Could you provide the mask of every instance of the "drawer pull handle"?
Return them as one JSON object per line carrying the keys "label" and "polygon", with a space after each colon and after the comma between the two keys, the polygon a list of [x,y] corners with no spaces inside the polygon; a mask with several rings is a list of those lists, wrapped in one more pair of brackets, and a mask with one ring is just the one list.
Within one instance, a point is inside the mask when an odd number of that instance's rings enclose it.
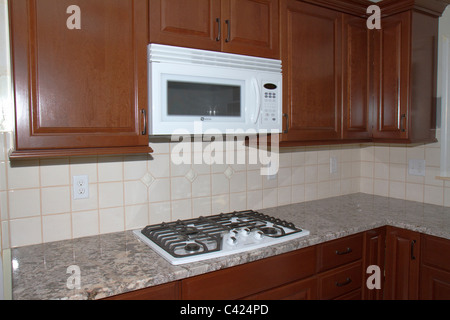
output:
{"label": "drawer pull handle", "polygon": [[349,246],[346,250],[347,251],[343,251],[341,252],[337,250],[334,252],[338,255],[343,255],[348,254],[352,252],[352,250]]}
{"label": "drawer pull handle", "polygon": [[351,283],[352,282],[351,278],[346,278],[346,280],[345,281],[341,283],[337,282],[335,282],[335,285],[338,287],[342,287],[347,285]]}
{"label": "drawer pull handle", "polygon": [[416,258],[414,252],[414,248],[416,241],[417,240],[412,240],[411,245],[411,260],[415,260]]}

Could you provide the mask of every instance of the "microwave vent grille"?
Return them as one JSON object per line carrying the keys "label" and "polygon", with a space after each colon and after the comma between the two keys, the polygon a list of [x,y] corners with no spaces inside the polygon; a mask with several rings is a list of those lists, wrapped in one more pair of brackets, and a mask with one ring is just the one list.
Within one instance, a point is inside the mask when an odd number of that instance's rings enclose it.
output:
{"label": "microwave vent grille", "polygon": [[221,67],[228,68],[233,68],[259,71],[266,72],[271,72],[282,73],[282,67],[281,60],[270,59],[257,57],[226,53],[195,49],[156,44],[150,44],[148,47],[148,58],[150,63],[167,63],[184,64]]}

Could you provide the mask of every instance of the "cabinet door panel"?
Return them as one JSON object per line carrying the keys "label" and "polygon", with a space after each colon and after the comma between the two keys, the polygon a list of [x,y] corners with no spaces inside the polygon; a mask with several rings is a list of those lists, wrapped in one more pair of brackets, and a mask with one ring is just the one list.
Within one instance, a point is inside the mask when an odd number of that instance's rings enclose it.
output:
{"label": "cabinet door panel", "polygon": [[223,45],[223,50],[228,52],[258,56],[279,59],[279,25],[278,0],[222,0],[222,15],[223,23],[222,27]]}
{"label": "cabinet door panel", "polygon": [[282,8],[282,34],[286,37],[282,42],[284,46],[283,52],[284,110],[288,117],[289,129],[288,133],[282,135],[282,141],[323,140],[339,139],[341,135],[341,85],[342,68],[341,56],[342,44],[341,29],[342,15],[334,11],[296,1],[288,1],[288,9]]}
{"label": "cabinet door panel", "polygon": [[420,299],[427,300],[450,300],[450,273],[442,270],[426,266],[421,266],[421,274]]}
{"label": "cabinet door panel", "polygon": [[369,70],[370,66],[369,37],[369,32],[366,25],[366,20],[361,18],[344,15],[343,47],[344,51],[344,60],[343,117],[343,139],[369,139],[371,131],[370,125],[371,121],[369,106]]}
{"label": "cabinet door panel", "polygon": [[420,254],[420,234],[416,232],[392,227],[387,227],[386,240],[386,263],[385,267],[386,275],[386,279],[384,291],[384,298],[397,300],[418,299],[419,260]]}
{"label": "cabinet door panel", "polygon": [[409,96],[408,92],[409,82],[410,48],[410,13],[406,12],[383,19],[383,28],[375,33],[375,41],[374,52],[375,57],[374,66],[376,107],[376,125],[373,132],[373,138],[379,138],[403,139],[407,138],[408,126],[408,111]]}
{"label": "cabinet door panel", "polygon": [[221,51],[221,41],[217,39],[219,31],[219,27],[221,12],[220,1],[214,0],[150,0],[150,42],[171,45],[189,47],[200,49]]}
{"label": "cabinet door panel", "polygon": [[[14,74],[17,139],[16,146],[17,150],[32,149],[55,149],[95,147],[115,147],[148,146],[148,137],[142,133],[144,122],[142,110],[147,111],[147,83],[146,48],[148,36],[146,29],[147,21],[146,12],[148,8],[145,0],[115,0],[113,4],[108,0],[38,0],[19,0],[10,2],[13,69]],[[80,29],[69,29],[66,24],[70,16],[66,11],[70,5],[77,5],[80,9]]]}

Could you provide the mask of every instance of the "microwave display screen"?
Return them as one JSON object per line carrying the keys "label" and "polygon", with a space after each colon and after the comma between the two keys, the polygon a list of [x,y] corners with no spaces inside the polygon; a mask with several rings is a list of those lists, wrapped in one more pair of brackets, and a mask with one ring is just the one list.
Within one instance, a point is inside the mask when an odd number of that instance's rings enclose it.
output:
{"label": "microwave display screen", "polygon": [[241,117],[241,87],[238,85],[229,85],[193,82],[167,81],[167,112],[169,116],[182,116],[237,117]]}

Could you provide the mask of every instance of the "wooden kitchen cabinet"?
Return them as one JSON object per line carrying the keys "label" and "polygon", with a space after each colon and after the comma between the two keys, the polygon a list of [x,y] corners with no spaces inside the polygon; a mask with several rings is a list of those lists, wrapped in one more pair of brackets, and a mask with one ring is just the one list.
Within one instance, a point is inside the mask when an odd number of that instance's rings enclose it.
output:
{"label": "wooden kitchen cabinet", "polygon": [[[182,280],[181,298],[188,300],[201,300],[216,299],[221,300],[240,299],[271,289],[311,276],[315,273],[316,247],[314,246],[284,254],[221,270]],[[282,295],[287,294],[284,290],[278,293]],[[308,292],[303,294],[308,296]]]}
{"label": "wooden kitchen cabinet", "polygon": [[450,241],[442,238],[428,235],[421,235],[421,256],[420,279],[420,299],[425,300],[450,300]]}
{"label": "wooden kitchen cabinet", "polygon": [[180,299],[180,281],[176,281],[169,283],[143,289],[137,290],[130,292],[108,297],[102,300],[176,300]]}
{"label": "wooden kitchen cabinet", "polygon": [[[12,62],[15,96],[16,134],[15,151],[11,154],[11,158],[124,153],[147,153],[152,150],[148,145],[148,133],[146,129],[147,99],[147,73],[146,50],[148,42],[148,0],[118,0],[112,5],[110,0],[76,0],[72,1],[50,0],[15,0],[9,2]],[[73,18],[78,19],[80,29],[72,28]],[[78,15],[69,8],[71,4],[79,7]]]}
{"label": "wooden kitchen cabinet", "polygon": [[382,29],[374,31],[374,117],[373,138],[375,142],[400,142],[407,143],[430,142],[436,141],[435,135],[436,119],[436,100],[438,21],[438,16],[414,10],[408,10],[382,18]]}
{"label": "wooden kitchen cabinet", "polygon": [[404,229],[388,226],[386,230],[386,246],[385,269],[385,276],[384,299],[391,300],[416,300],[419,296],[419,278],[420,256],[420,233]]}
{"label": "wooden kitchen cabinet", "polygon": [[284,132],[281,136],[281,143],[301,141],[336,140],[341,139],[342,60],[342,14],[336,11],[294,0],[283,0],[281,7],[281,24],[283,72],[283,110],[285,117]]}
{"label": "wooden kitchen cabinet", "polygon": [[151,0],[150,5],[150,42],[178,46],[256,56],[279,59],[279,15],[278,0],[155,0]]}
{"label": "wooden kitchen cabinet", "polygon": [[363,272],[365,276],[364,278],[366,282],[368,278],[371,274],[367,274],[367,268],[370,266],[378,266],[380,271],[380,289],[372,288],[374,289],[369,289],[365,283],[363,283],[362,290],[362,300],[382,300],[383,298],[384,280],[385,282],[384,274],[385,260],[386,238],[386,227],[381,227],[371,230],[364,232],[364,242],[363,249],[364,247],[363,266]]}

